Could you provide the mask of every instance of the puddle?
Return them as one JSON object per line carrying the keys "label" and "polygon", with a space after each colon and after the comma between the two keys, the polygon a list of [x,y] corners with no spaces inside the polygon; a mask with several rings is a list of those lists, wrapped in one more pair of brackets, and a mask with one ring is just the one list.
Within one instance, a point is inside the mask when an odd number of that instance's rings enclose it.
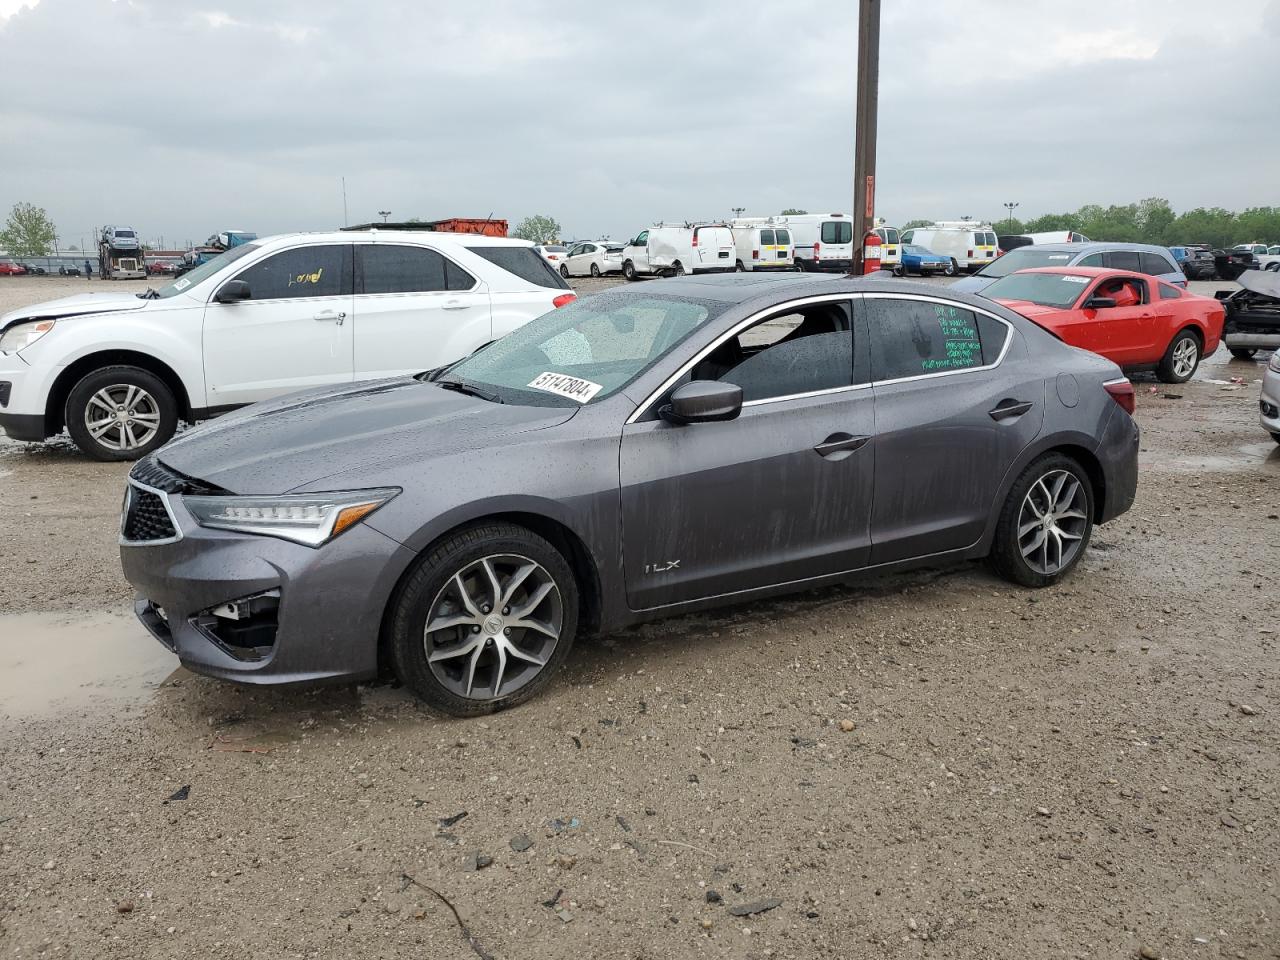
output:
{"label": "puddle", "polygon": [[1140,466],[1170,470],[1196,472],[1238,472],[1252,469],[1269,472],[1280,465],[1280,446],[1273,442],[1268,441],[1243,445],[1218,455],[1203,455],[1185,454],[1163,450],[1145,450],[1140,453]]}
{"label": "puddle", "polygon": [[67,612],[0,615],[0,720],[17,720],[142,701],[179,667],[178,659],[152,638],[131,613],[99,613]]}

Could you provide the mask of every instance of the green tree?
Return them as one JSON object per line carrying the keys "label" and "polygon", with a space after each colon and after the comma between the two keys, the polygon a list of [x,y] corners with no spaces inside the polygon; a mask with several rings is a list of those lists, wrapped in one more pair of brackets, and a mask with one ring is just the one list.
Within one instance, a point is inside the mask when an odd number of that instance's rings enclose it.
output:
{"label": "green tree", "polygon": [[511,233],[514,237],[531,241],[537,244],[545,244],[553,242],[559,238],[561,231],[561,226],[554,218],[543,215],[535,215],[526,218],[519,223]]}
{"label": "green tree", "polygon": [[914,219],[908,221],[902,225],[901,230],[906,230],[929,226],[931,225],[933,221],[922,219]]}
{"label": "green tree", "polygon": [[781,216],[787,216],[806,215],[809,211],[797,208],[787,208],[781,211]]}
{"label": "green tree", "polygon": [[10,255],[24,257],[48,255],[55,242],[56,230],[45,210],[32,204],[19,202],[15,204],[11,211],[4,229],[0,233],[0,248],[4,248]]}
{"label": "green tree", "polygon": [[1168,244],[1177,242],[1172,233],[1172,227],[1176,220],[1176,215],[1168,201],[1163,198],[1146,198],[1138,204],[1137,221],[1142,233],[1142,239],[1149,243],[1160,244]]}

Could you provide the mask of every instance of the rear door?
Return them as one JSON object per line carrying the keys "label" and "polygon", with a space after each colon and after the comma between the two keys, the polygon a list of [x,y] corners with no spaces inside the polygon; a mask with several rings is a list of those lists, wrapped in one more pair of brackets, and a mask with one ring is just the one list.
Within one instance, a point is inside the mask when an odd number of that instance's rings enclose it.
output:
{"label": "rear door", "polygon": [[1186,285],[1186,276],[1177,265],[1159,253],[1143,251],[1139,254],[1141,266],[1141,271],[1149,276],[1158,277],[1168,283],[1181,287]]}
{"label": "rear door", "polygon": [[870,359],[875,399],[875,499],[871,527],[873,565],[961,549],[976,543],[986,528],[1000,483],[1017,456],[1039,433],[1043,419],[1044,375],[1025,360],[1025,348],[1013,327],[992,315],[944,300],[918,296],[881,294],[864,296],[871,343]]}
{"label": "rear door", "polygon": [[303,245],[268,255],[240,271],[234,278],[248,284],[251,299],[232,303],[208,302],[204,314],[203,347],[208,407],[245,404],[312,387],[349,382],[353,379],[353,312],[352,247],[349,243]]}
{"label": "rear door", "polygon": [[459,359],[492,339],[489,296],[482,284],[469,272],[438,251],[419,245],[380,242],[356,245],[356,286],[354,332],[354,367],[356,380],[395,376],[419,372]]}

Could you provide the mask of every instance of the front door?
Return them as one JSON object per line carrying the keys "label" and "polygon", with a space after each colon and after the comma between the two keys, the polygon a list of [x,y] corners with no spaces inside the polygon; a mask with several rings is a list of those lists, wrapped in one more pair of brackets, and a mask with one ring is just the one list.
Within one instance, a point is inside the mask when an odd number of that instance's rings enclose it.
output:
{"label": "front door", "polygon": [[699,359],[682,379],[721,380],[742,385],[745,404],[737,420],[679,426],[654,417],[624,426],[620,459],[625,575],[628,603],[634,609],[647,609],[855,569],[866,563],[869,551],[873,450],[873,411],[871,390],[855,384],[854,341],[849,300],[832,299],[779,311],[724,342]]}
{"label": "front door", "polygon": [[398,376],[420,372],[455,361],[492,340],[490,298],[483,286],[467,271],[435,250],[416,245],[383,242],[356,245],[356,288],[354,330],[354,371],[356,380]]}
{"label": "front door", "polygon": [[875,502],[871,525],[872,563],[881,564],[962,549],[975,543],[985,530],[1002,479],[1020,452],[1037,437],[1043,420],[1045,375],[1024,359],[1025,348],[1009,325],[986,314],[915,296],[868,296],[864,299],[870,331],[871,372],[875,397]]}
{"label": "front door", "polygon": [[[1081,307],[1059,327],[1058,333],[1070,344],[1102,355],[1120,365],[1138,364],[1148,359],[1155,338],[1156,312],[1151,303],[1147,280],[1132,276],[1102,278],[1079,302]],[[1089,309],[1083,306],[1092,296],[1115,299],[1117,306]]]}
{"label": "front door", "polygon": [[648,231],[644,231],[637,236],[627,251],[627,255],[631,258],[636,273],[646,273],[650,271],[650,265],[648,245]]}
{"label": "front door", "polygon": [[232,303],[208,302],[204,315],[203,348],[208,408],[245,404],[307,388],[349,382],[353,379],[353,328],[352,257],[350,244],[316,244],[297,247],[269,255],[240,272],[235,278],[248,283],[250,299]]}

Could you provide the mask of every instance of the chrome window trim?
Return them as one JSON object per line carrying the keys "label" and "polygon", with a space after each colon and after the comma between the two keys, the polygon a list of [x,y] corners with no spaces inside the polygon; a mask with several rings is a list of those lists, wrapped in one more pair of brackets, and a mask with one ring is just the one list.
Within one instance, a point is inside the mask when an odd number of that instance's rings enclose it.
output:
{"label": "chrome window trim", "polygon": [[974,306],[958,301],[921,294],[909,294],[889,292],[873,292],[860,294],[865,299],[915,300],[922,302],[936,303],[948,306],[958,306],[975,314],[981,314],[1002,324],[1006,329],[1005,341],[998,357],[990,364],[954,370],[946,370],[937,372],[883,380],[871,380],[871,386],[883,386],[993,370],[1003,362],[1012,344],[1014,328],[1010,322],[983,308]]}
{"label": "chrome window trim", "polygon": [[[624,422],[624,426],[633,424],[649,411],[651,405],[694,366],[723,343],[770,315],[791,308],[797,308],[819,303],[853,301],[861,295],[857,293],[846,292],[838,294],[825,294],[806,297],[761,309],[738,323],[704,347],[644,399]],[[800,394],[744,402],[743,407],[754,405],[847,390],[866,384],[840,387]]]}
{"label": "chrome window trim", "polygon": [[[183,539],[182,531],[173,510],[167,493],[159,489],[128,478],[127,483],[128,494],[122,507],[118,540],[119,546],[146,547],[175,543]],[[125,539],[124,531],[129,509],[132,503],[132,488],[140,489],[158,496],[164,507],[175,533],[173,537],[152,540],[138,541]]]}

